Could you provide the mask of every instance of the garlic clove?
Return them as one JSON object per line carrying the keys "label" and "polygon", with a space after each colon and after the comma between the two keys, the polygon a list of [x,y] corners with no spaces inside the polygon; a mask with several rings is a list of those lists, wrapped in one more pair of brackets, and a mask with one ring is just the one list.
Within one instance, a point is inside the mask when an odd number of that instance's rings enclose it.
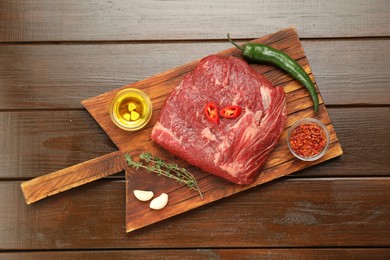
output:
{"label": "garlic clove", "polygon": [[154,195],[155,194],[151,191],[135,190],[134,189],[133,193],[136,198],[141,201],[147,201],[151,199]]}
{"label": "garlic clove", "polygon": [[133,122],[134,121],[140,118],[140,114],[139,113],[135,111],[131,111],[130,114],[130,118]]}
{"label": "garlic clove", "polygon": [[167,205],[168,201],[168,195],[166,193],[162,193],[159,197],[154,198],[150,203],[150,208],[155,210],[159,210],[163,208]]}
{"label": "garlic clove", "polygon": [[127,113],[123,115],[123,118],[128,121],[130,121],[131,117],[132,116],[128,113]]}
{"label": "garlic clove", "polygon": [[128,104],[128,111],[132,111],[136,109],[138,107],[133,103],[132,102]]}

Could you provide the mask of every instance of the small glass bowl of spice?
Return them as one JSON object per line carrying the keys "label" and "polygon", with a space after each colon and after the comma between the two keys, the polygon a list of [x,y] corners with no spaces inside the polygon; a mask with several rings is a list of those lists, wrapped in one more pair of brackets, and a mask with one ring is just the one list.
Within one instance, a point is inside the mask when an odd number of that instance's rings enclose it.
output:
{"label": "small glass bowl of spice", "polygon": [[314,161],[322,157],[326,153],[329,148],[330,140],[330,136],[327,130],[325,125],[320,121],[312,118],[305,118],[298,121],[289,129],[287,143],[290,150],[294,156],[304,161]]}
{"label": "small glass bowl of spice", "polygon": [[127,131],[135,131],[140,129],[144,127],[149,121],[151,117],[152,113],[152,104],[150,99],[143,91],[133,88],[125,88],[117,93],[112,100],[110,106],[110,116],[113,122],[120,128]]}

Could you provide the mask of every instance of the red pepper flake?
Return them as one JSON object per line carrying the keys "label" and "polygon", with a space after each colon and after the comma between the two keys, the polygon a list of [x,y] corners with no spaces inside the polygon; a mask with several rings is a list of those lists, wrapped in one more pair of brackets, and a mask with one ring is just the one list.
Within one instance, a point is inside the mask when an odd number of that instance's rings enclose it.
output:
{"label": "red pepper flake", "polygon": [[306,123],[296,127],[292,132],[289,139],[290,147],[293,149],[295,153],[303,157],[312,157],[317,155],[322,152],[325,146],[326,142],[326,136],[320,126],[313,124]]}

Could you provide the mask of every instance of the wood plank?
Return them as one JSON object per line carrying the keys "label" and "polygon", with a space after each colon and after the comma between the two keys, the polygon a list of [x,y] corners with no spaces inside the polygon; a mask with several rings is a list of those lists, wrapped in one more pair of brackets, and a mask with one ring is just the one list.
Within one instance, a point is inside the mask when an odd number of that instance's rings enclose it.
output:
{"label": "wood plank", "polygon": [[343,1],[335,0],[324,1],[318,0],[308,2],[284,1],[256,1],[250,0],[237,2],[232,0],[226,1],[147,1],[137,2],[121,0],[113,1],[54,1],[38,0],[33,2],[26,0],[3,0],[0,4],[0,41],[81,41],[146,40],[189,39],[223,39],[228,31],[237,37],[254,38],[294,25],[300,33],[301,37],[345,37],[390,36],[389,2],[385,0],[362,1],[357,4],[352,0]]}
{"label": "wood plank", "polygon": [[[390,104],[390,91],[388,84],[390,77],[390,73],[386,68],[390,67],[390,60],[380,51],[373,52],[369,51],[371,43],[374,48],[378,47],[386,53],[390,53],[390,40],[374,40],[370,41],[362,40],[347,40],[345,41],[309,41],[303,42],[303,46],[315,75],[317,83],[320,87],[321,93],[327,105],[350,105],[363,104],[367,105],[376,104]],[[379,67],[383,65],[387,67],[383,69]]]}
{"label": "wood plank", "polygon": [[21,259],[28,260],[55,259],[92,259],[101,260],[109,259],[126,260],[130,258],[135,259],[187,259],[189,260],[196,259],[259,259],[299,259],[303,260],[308,259],[340,259],[338,258],[349,259],[386,259],[390,254],[390,249],[386,248],[351,248],[297,249],[292,248],[290,249],[188,249],[146,250],[102,250],[80,251],[30,252],[22,252],[0,253],[0,258],[11,260]]}
{"label": "wood plank", "polygon": [[[4,179],[15,178],[25,179],[35,177],[62,169],[117,150],[111,141],[86,111],[42,111],[0,112],[0,148],[0,178]],[[389,154],[390,141],[388,133],[390,113],[390,109],[385,107],[373,108],[366,108],[328,108],[334,126],[344,150],[344,155],[328,163],[324,163],[295,174],[303,177],[314,176],[389,176],[390,152]],[[118,176],[123,179],[123,174]]]}
{"label": "wood plank", "polygon": [[278,180],[236,195],[139,230],[129,234],[125,234],[125,181],[100,180],[31,205],[26,205],[20,189],[20,182],[7,181],[0,182],[0,203],[2,210],[0,217],[0,248],[9,250],[74,249],[112,249],[119,248],[126,249],[135,248],[142,249],[199,248],[232,247],[236,248],[289,247],[390,247],[390,178],[289,178]]}
{"label": "wood plank", "polygon": [[[8,64],[0,67],[0,85],[2,92],[0,99],[0,109],[26,109],[81,108],[81,100],[91,97],[128,84],[132,83],[219,51],[232,46],[227,41],[219,42],[149,43],[123,44],[71,45],[7,45],[0,45],[0,64]],[[390,39],[372,39],[370,40],[327,40],[323,41],[311,40],[302,41],[307,56],[321,91],[327,105],[376,104],[390,104],[390,95],[388,86],[390,61],[384,53],[390,53]]]}
{"label": "wood plank", "polygon": [[0,112],[0,147],[3,147],[0,151],[0,174],[1,178],[30,178],[59,170],[103,155],[118,150],[115,146],[103,131],[90,116],[86,111],[41,111],[33,110],[31,111],[16,111]]}

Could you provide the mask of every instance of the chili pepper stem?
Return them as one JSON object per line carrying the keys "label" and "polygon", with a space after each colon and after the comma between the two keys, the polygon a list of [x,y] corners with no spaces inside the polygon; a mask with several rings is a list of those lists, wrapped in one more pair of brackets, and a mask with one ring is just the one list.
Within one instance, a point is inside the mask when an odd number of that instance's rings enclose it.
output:
{"label": "chili pepper stem", "polygon": [[244,47],[239,45],[233,41],[230,37],[230,35],[231,34],[227,33],[227,37],[230,43],[231,43],[236,47],[242,51],[244,50]]}

